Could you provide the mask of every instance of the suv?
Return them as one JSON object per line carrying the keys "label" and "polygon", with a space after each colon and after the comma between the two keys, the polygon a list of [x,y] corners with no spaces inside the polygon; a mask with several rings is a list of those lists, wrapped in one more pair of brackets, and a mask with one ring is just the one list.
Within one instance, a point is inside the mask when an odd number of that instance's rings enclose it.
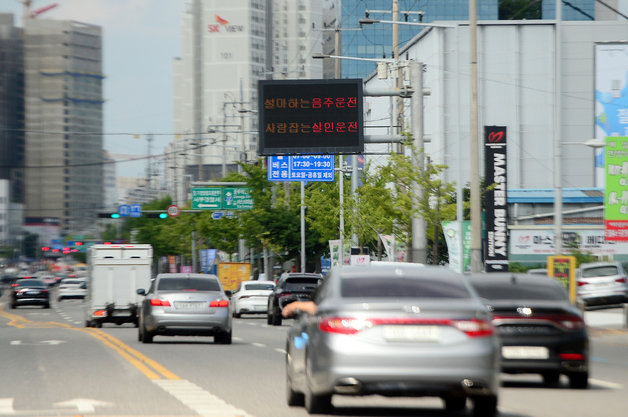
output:
{"label": "suv", "polygon": [[282,324],[282,310],[288,304],[294,301],[300,301],[311,300],[311,296],[321,282],[323,278],[321,274],[313,273],[288,273],[283,275],[278,281],[274,290],[270,295],[268,300],[267,317],[267,324],[278,326]]}
{"label": "suv", "polygon": [[597,262],[581,264],[577,271],[577,298],[587,306],[594,305],[605,305],[623,303],[628,301],[628,287],[627,276],[620,262]]}

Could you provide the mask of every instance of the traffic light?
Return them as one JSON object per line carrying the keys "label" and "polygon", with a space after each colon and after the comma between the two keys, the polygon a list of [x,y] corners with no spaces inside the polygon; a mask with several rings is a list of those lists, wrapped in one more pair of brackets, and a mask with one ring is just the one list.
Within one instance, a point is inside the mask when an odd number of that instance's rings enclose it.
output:
{"label": "traffic light", "polygon": [[117,219],[121,217],[119,213],[115,212],[99,212],[98,215],[99,218],[108,218]]}
{"label": "traffic light", "polygon": [[166,219],[169,217],[167,213],[165,211],[163,212],[148,212],[144,211],[143,213],[142,211],[142,217],[149,218],[153,218]]}

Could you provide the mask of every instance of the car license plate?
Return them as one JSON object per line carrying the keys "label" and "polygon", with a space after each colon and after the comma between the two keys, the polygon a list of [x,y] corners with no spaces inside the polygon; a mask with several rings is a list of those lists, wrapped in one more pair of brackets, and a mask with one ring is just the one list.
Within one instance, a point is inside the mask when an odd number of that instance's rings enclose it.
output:
{"label": "car license plate", "polygon": [[193,310],[195,311],[203,309],[205,303],[199,302],[175,302],[175,308],[178,310]]}
{"label": "car license plate", "polygon": [[383,327],[383,338],[388,341],[411,342],[437,342],[440,338],[440,329],[436,326],[419,326],[397,325]]}
{"label": "car license plate", "polygon": [[540,346],[503,346],[501,352],[502,350],[502,357],[506,359],[549,359],[549,352],[548,348]]}
{"label": "car license plate", "polygon": [[131,316],[131,312],[128,310],[122,310],[118,311],[113,311],[112,315],[116,317],[127,317]]}

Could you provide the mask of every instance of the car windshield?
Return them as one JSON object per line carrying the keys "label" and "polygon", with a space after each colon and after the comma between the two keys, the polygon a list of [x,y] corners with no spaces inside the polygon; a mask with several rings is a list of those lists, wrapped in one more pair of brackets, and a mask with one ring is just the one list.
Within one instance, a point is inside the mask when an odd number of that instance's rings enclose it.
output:
{"label": "car windshield", "polygon": [[376,278],[364,278],[352,277],[343,279],[341,283],[341,296],[348,298],[357,298],[361,297],[372,298],[460,298],[470,298],[470,293],[464,285],[449,281],[428,278],[416,279],[388,277]]}
{"label": "car windshield", "polygon": [[519,283],[515,285],[508,283],[497,283],[493,282],[479,283],[474,282],[473,286],[481,297],[488,300],[568,300],[567,293],[557,286],[541,285],[523,285]]}
{"label": "car windshield", "polygon": [[619,274],[617,266],[613,265],[606,265],[602,266],[588,268],[584,268],[582,272],[582,277],[586,278],[597,277],[613,276]]}
{"label": "car windshield", "polygon": [[39,280],[26,279],[22,279],[24,280],[18,281],[18,286],[21,287],[46,287],[45,283]]}
{"label": "car windshield", "polygon": [[273,290],[274,286],[273,284],[264,284],[261,283],[257,284],[246,284],[244,288],[246,290]]}
{"label": "car windshield", "polygon": [[319,280],[318,278],[309,278],[301,277],[299,278],[291,278],[286,280],[284,287],[285,290],[291,291],[295,291],[309,289],[314,289],[318,286]]}
{"label": "car windshield", "polygon": [[217,280],[205,278],[165,278],[159,280],[157,289],[160,291],[178,291],[182,290],[201,291],[220,291],[220,286]]}

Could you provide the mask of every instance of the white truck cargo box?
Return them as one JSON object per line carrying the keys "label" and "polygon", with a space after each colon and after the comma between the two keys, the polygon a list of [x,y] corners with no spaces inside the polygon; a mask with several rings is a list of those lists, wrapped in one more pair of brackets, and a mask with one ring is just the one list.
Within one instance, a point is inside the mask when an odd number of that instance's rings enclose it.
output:
{"label": "white truck cargo box", "polygon": [[112,245],[93,245],[88,252],[88,291],[86,301],[86,317],[85,322],[87,327],[101,327],[102,323],[108,322],[117,324],[132,323],[137,326],[138,320],[138,307],[142,297],[137,294],[137,289],[150,287],[152,276],[152,267],[153,251],[151,245],[143,244],[114,244]]}

